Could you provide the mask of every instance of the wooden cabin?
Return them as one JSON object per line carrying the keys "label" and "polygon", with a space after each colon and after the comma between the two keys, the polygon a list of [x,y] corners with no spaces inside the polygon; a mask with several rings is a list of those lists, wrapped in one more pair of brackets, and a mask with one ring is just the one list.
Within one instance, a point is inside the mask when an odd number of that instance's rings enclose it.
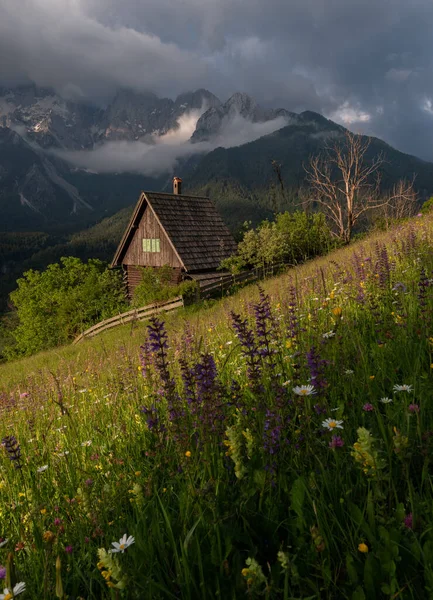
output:
{"label": "wooden cabin", "polygon": [[175,177],[173,181],[173,193],[142,192],[112,262],[112,267],[122,267],[127,287],[128,295],[131,299],[134,290],[141,280],[141,267],[151,267],[158,268],[168,264],[173,270],[172,282],[176,284],[185,279],[195,279],[199,282],[207,282],[221,278],[221,273],[217,271],[222,260],[236,252],[236,243],[225,225],[214,204],[209,198],[181,195],[181,179]]}

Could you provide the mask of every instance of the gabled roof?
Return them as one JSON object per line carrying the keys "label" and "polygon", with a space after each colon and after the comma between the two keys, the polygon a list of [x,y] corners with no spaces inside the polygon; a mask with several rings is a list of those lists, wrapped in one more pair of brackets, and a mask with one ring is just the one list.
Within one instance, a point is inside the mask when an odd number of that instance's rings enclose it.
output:
{"label": "gabled roof", "polygon": [[120,265],[147,206],[152,210],[167,235],[186,271],[216,270],[222,261],[236,251],[236,243],[215,207],[214,203],[209,198],[153,192],[142,192],[112,262],[112,266]]}

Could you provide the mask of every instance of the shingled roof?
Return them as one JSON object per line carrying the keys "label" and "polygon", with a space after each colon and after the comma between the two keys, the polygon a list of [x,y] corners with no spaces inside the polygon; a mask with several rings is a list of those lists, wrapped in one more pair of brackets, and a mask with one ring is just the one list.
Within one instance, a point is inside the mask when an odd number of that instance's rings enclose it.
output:
{"label": "shingled roof", "polygon": [[151,192],[142,192],[124,235],[120,243],[113,260],[112,266],[120,265],[138,224],[147,206],[153,211],[167,235],[187,272],[213,270],[218,268],[222,260],[233,254],[236,250],[236,244],[233,238],[216,209],[214,202],[208,198],[174,194]]}

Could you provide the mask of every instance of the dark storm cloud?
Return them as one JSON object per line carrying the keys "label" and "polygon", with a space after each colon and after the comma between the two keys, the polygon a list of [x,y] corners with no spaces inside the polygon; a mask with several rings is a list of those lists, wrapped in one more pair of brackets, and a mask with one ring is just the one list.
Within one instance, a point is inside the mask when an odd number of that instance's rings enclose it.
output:
{"label": "dark storm cloud", "polygon": [[264,104],[281,106],[297,111],[308,109],[321,112],[357,130],[381,137],[399,148],[433,160],[433,111],[430,103],[433,99],[433,37],[433,2],[429,0],[226,0],[32,0],[3,0],[0,4],[0,79],[29,78],[41,85],[52,85],[61,92],[85,98],[109,95],[116,86],[128,86],[138,90],[151,90],[172,96],[195,87],[206,87],[224,99],[235,90],[246,91]]}

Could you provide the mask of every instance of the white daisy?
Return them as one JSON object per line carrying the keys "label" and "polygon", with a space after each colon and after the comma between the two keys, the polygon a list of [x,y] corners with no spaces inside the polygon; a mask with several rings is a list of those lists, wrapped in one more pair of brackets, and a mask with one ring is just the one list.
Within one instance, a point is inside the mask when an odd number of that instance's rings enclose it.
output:
{"label": "white daisy", "polygon": [[110,553],[124,552],[128,547],[135,543],[135,538],[132,536],[127,537],[127,534],[124,534],[122,538],[117,542],[113,542],[114,549],[110,549]]}
{"label": "white daisy", "polygon": [[48,469],[48,465],[44,465],[37,469],[37,472],[40,473],[41,473],[47,470]]}
{"label": "white daisy", "polygon": [[306,396],[313,395],[317,393],[313,386],[311,385],[303,385],[301,386],[297,386],[293,388],[293,392],[298,395],[301,396]]}
{"label": "white daisy", "polygon": [[404,391],[409,393],[412,392],[414,386],[405,384],[401,385],[396,384],[393,388],[394,392],[399,392]]}
{"label": "white daisy", "polygon": [[322,427],[326,428],[330,431],[332,431],[337,428],[339,429],[343,429],[343,425],[342,427],[343,421],[341,420],[337,420],[330,418],[328,418],[322,422]]}
{"label": "white daisy", "polygon": [[290,386],[291,380],[287,380],[281,384],[283,385],[281,386],[287,387],[289,384]]}
{"label": "white daisy", "polygon": [[335,332],[331,331],[325,333],[321,336],[325,339],[329,339],[335,336]]}
{"label": "white daisy", "polygon": [[0,542],[0,548],[1,548],[7,544],[9,540],[8,539],[4,539],[4,540]]}
{"label": "white daisy", "polygon": [[81,442],[81,446],[86,447],[87,445],[87,447],[91,445],[93,443],[91,442],[93,441],[90,440],[86,441],[82,443]]}
{"label": "white daisy", "polygon": [[392,399],[387,397],[384,397],[380,399],[380,403],[381,402],[385,404],[393,402],[392,401]]}
{"label": "white daisy", "polygon": [[345,372],[346,375],[353,375],[354,373],[354,371],[350,369],[346,369]]}
{"label": "white daisy", "polygon": [[16,596],[24,591],[27,585],[23,582],[21,582],[16,584],[13,588],[12,592],[7,588],[6,587],[1,595],[0,593],[0,600],[10,600]]}

